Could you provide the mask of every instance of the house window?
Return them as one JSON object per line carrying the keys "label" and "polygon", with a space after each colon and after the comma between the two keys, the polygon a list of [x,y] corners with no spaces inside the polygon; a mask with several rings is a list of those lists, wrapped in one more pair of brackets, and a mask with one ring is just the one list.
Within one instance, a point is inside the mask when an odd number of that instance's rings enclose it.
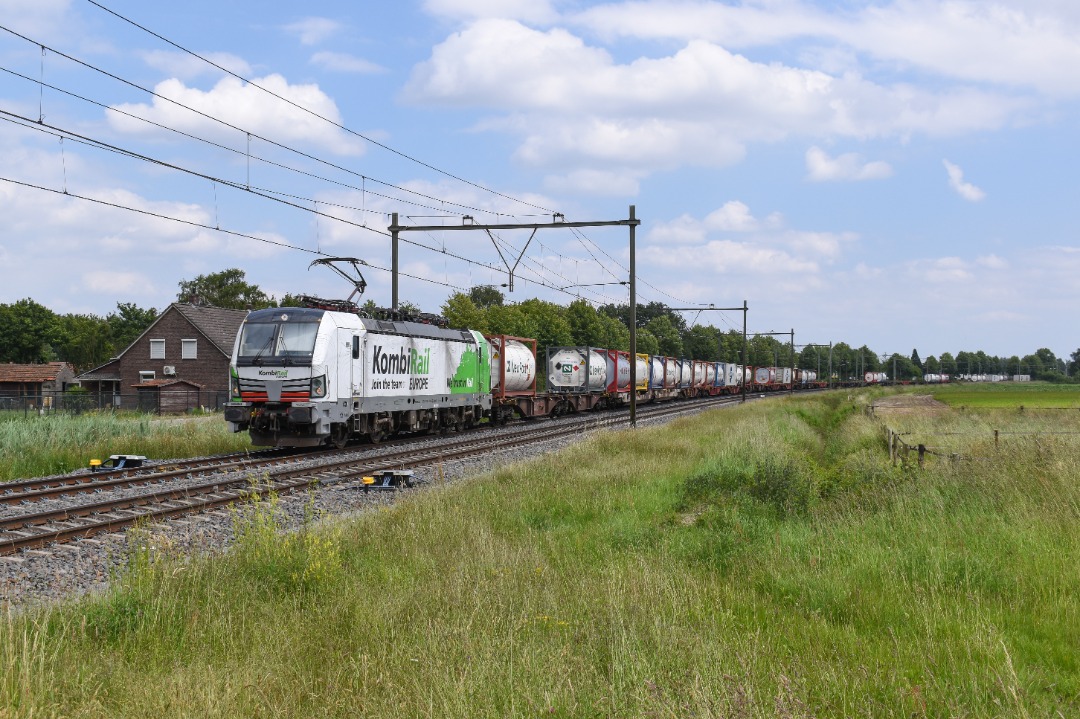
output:
{"label": "house window", "polygon": [[165,359],[165,339],[152,339],[149,341],[150,351],[150,359]]}
{"label": "house window", "polygon": [[186,360],[193,360],[197,359],[197,339],[181,339],[182,347],[182,354],[181,359]]}
{"label": "house window", "polygon": [[156,378],[156,371],[139,371],[139,377],[140,383],[151,381]]}

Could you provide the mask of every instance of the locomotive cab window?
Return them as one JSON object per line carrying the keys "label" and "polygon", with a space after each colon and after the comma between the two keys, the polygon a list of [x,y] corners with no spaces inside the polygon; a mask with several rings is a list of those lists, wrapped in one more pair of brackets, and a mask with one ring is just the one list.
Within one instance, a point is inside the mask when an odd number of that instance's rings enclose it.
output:
{"label": "locomotive cab window", "polygon": [[249,318],[243,325],[237,357],[237,364],[241,366],[262,365],[287,366],[302,365],[310,366],[321,315],[294,308],[287,308],[287,312],[277,311],[265,313],[256,318]]}
{"label": "locomotive cab window", "polygon": [[352,338],[352,359],[359,359],[360,355],[360,340],[359,336],[354,335]]}

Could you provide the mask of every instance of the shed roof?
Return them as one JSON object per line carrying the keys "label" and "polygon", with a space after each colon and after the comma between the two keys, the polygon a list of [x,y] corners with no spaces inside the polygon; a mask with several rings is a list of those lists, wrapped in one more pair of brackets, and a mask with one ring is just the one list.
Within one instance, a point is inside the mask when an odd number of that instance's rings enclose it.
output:
{"label": "shed roof", "polygon": [[156,379],[132,385],[131,386],[135,388],[159,388],[179,384],[184,384],[199,389],[205,389],[205,385],[188,380],[182,379]]}
{"label": "shed roof", "polygon": [[0,364],[0,382],[39,383],[56,380],[59,374],[65,369],[73,373],[73,369],[71,365],[65,362],[51,362],[46,364],[16,364],[10,363]]}

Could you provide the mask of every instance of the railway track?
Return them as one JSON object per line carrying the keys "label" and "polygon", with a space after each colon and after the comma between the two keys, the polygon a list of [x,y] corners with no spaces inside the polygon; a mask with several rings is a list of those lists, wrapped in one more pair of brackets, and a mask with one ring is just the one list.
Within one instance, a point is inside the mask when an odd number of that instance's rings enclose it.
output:
{"label": "railway track", "polygon": [[[23,512],[0,519],[0,556],[122,530],[132,526],[215,509],[249,499],[304,490],[313,486],[363,487],[362,478],[400,469],[415,469],[561,438],[625,424],[625,416],[605,414],[574,423],[564,420],[524,425],[516,431],[463,438],[419,449],[406,440],[387,446],[394,451],[371,455],[357,454],[355,449],[313,453],[291,453],[259,458],[244,455],[171,463],[145,468],[15,483],[16,491],[0,495],[0,501],[24,506],[52,498],[81,499],[70,495],[95,495],[65,507]],[[727,397],[685,404],[676,402],[639,411],[641,421],[694,413],[738,400]],[[132,488],[149,490],[135,494],[101,499],[111,491]]]}

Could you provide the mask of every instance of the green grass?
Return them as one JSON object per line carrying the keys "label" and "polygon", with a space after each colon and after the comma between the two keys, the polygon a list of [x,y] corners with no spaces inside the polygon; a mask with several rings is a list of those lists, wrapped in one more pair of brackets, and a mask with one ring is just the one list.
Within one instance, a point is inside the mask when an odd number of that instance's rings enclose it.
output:
{"label": "green grass", "polygon": [[[1065,385],[1041,382],[1025,383],[983,383],[979,384],[963,383],[934,387],[928,391],[938,400],[957,407],[962,406],[974,408],[1080,408],[1080,385]],[[926,394],[927,390],[924,388],[919,391]]]}
{"label": "green grass", "polygon": [[86,467],[92,458],[106,459],[113,454],[138,454],[153,458],[178,458],[239,451],[251,448],[248,436],[244,433],[230,434],[220,415],[179,419],[162,419],[149,415],[123,415],[87,413],[79,415],[58,414],[41,416],[32,415],[0,422],[0,482],[21,478],[63,473]]}
{"label": "green grass", "polygon": [[748,717],[1075,716],[1080,710],[1080,459],[1049,442],[1027,453],[1004,453],[996,463],[940,464],[920,472],[889,467],[875,423],[858,412],[844,392],[821,397],[760,403],[655,428],[603,435],[536,462],[401,498],[397,505],[286,537],[277,534],[273,502],[247,508],[236,520],[243,536],[229,556],[186,562],[148,534],[134,542],[133,568],[108,595],[0,621],[0,704],[11,716],[552,717]]}

